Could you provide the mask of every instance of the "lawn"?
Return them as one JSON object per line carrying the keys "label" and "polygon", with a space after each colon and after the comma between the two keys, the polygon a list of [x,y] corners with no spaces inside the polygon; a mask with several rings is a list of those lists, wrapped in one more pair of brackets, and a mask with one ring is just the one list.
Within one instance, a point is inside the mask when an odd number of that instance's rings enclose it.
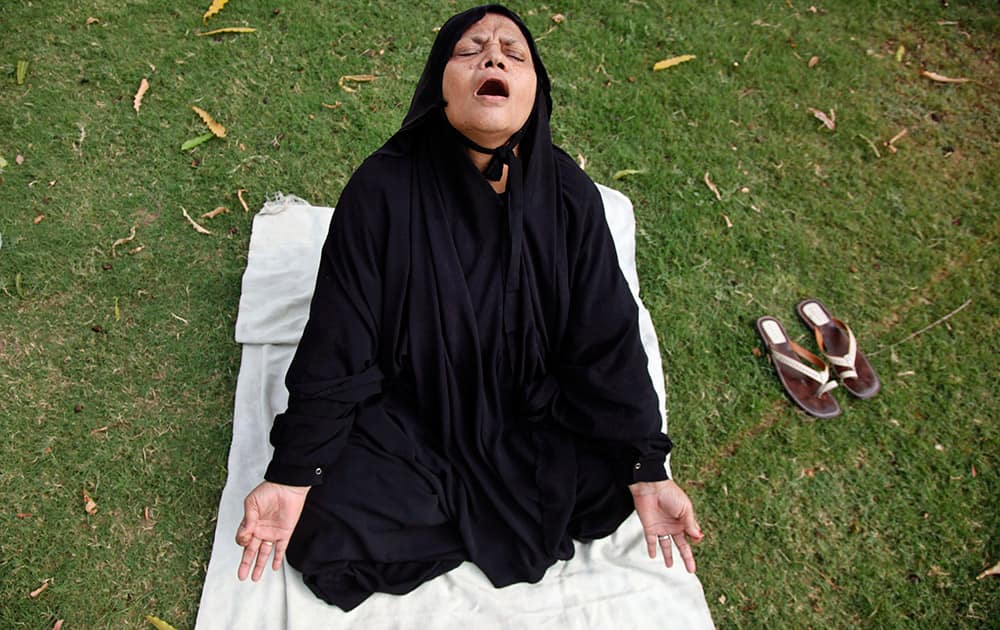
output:
{"label": "lawn", "polygon": [[[701,579],[717,625],[725,627],[988,627],[1000,617],[1000,577],[975,578],[1000,560],[1000,407],[995,398],[993,343],[1000,326],[1000,195],[1000,13],[995,2],[769,0],[737,3],[655,0],[616,2],[512,2],[534,33],[553,82],[553,137],[596,180],[629,194],[636,206],[639,274],[664,355],[675,477],[691,494],[708,537],[697,551]],[[398,127],[433,39],[433,29],[470,2],[388,2],[234,0],[203,25],[208,0],[47,2],[19,0],[0,4],[0,423],[0,627],[143,628],[150,613],[184,629],[194,624],[225,469],[240,351],[232,336],[253,211],[278,190],[332,206],[353,169]],[[801,344],[816,349],[793,309],[803,297],[816,296],[851,325],[882,378],[883,392],[868,402],[834,391],[845,411],[837,420],[814,421],[787,402],[755,335],[754,319],[775,315]],[[209,131],[190,106],[204,108],[228,133],[185,151],[182,144]],[[655,73],[653,63],[686,53],[695,58]],[[211,28],[254,27],[256,32],[198,36]],[[136,112],[133,100],[143,78],[150,84]],[[183,211],[212,233],[196,232]]]}

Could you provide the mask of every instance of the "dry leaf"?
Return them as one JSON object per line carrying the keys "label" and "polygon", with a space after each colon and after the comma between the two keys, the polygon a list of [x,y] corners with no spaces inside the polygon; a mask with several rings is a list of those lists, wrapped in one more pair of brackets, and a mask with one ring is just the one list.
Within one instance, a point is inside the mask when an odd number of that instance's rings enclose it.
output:
{"label": "dry leaf", "polygon": [[150,510],[148,506],[144,506],[144,520],[148,522],[152,520]]}
{"label": "dry leaf", "polygon": [[128,237],[120,238],[114,241],[112,245],[112,256],[116,258],[116,253],[115,248],[120,245],[122,245],[131,241],[135,238],[136,232],[136,227],[134,224],[130,229],[130,233]]}
{"label": "dry leaf", "polygon": [[18,153],[15,157],[15,163],[18,165],[22,165],[25,159],[23,155],[19,154]]}
{"label": "dry leaf", "polygon": [[338,84],[345,92],[357,92],[356,88],[349,87],[346,82],[369,82],[374,81],[377,77],[374,75],[367,74],[363,75],[346,75],[339,77]]}
{"label": "dry leaf", "polygon": [[256,29],[251,27],[226,27],[204,32],[199,32],[195,34],[198,36],[210,36],[227,33],[251,33],[256,32]]}
{"label": "dry leaf", "polygon": [[990,568],[985,570],[977,576],[977,580],[983,579],[984,577],[991,576],[1000,575],[1000,561],[997,564]]}
{"label": "dry leaf", "polygon": [[953,83],[958,84],[970,82],[972,79],[964,78],[952,78],[931,71],[923,70],[919,73],[922,76],[933,81],[944,83]]}
{"label": "dry leaf", "polygon": [[691,54],[685,54],[656,62],[653,66],[653,71],[658,71],[666,69],[691,60],[696,58],[696,56]]}
{"label": "dry leaf", "polygon": [[581,154],[583,153],[578,153],[577,157],[577,161],[579,166],[581,170],[585,170],[587,162],[587,161],[586,157]]}
{"label": "dry leaf", "polygon": [[30,518],[32,515],[32,513],[23,512],[19,512],[16,514],[16,518],[21,519]]}
{"label": "dry leaf", "polygon": [[822,111],[811,107],[806,109],[823,123],[826,127],[832,131],[835,130],[835,110],[831,109],[829,115]]}
{"label": "dry leaf", "polygon": [[38,214],[33,220],[33,224],[35,225],[39,224],[43,219],[44,221],[45,215],[43,214]]}
{"label": "dry leaf", "polygon": [[717,200],[721,201],[721,195],[718,189],[715,184],[711,180],[709,172],[706,172],[703,179],[706,185],[714,194]]}
{"label": "dry leaf", "polygon": [[242,193],[247,191],[244,189],[238,189],[237,194],[239,201],[243,208],[244,212],[248,212],[249,210],[248,206],[243,197]]}
{"label": "dry leaf", "polygon": [[144,248],[143,244],[127,251],[126,254],[129,255],[133,255],[137,253],[142,251]]}
{"label": "dry leaf", "polygon": [[52,629],[53,630],[61,630],[63,623],[64,620],[60,619],[55,622],[55,623]]}
{"label": "dry leaf", "polygon": [[82,500],[83,498],[85,512],[90,515],[95,515],[97,512],[97,505],[95,501],[91,498],[84,488],[82,491]]}
{"label": "dry leaf", "polygon": [[340,101],[337,101],[333,104],[329,104],[324,102],[322,104],[321,102],[321,106],[328,109],[338,109],[342,105]]}
{"label": "dry leaf", "polygon": [[133,107],[137,114],[138,113],[144,96],[149,87],[149,83],[145,77],[141,81],[133,100]]}
{"label": "dry leaf", "polygon": [[808,60],[807,65],[810,69],[814,67],[818,64],[819,60],[819,56],[813,56]]}
{"label": "dry leaf", "polygon": [[146,620],[157,630],[177,630],[173,626],[159,618],[151,615],[146,615]]}
{"label": "dry leaf", "polygon": [[29,593],[29,597],[33,599],[37,597],[48,588],[51,582],[51,578],[44,579],[39,587]]}
{"label": "dry leaf", "polygon": [[228,0],[213,0],[210,6],[203,15],[203,23],[207,23],[208,19],[219,13],[223,8],[227,4]]}
{"label": "dry leaf", "polygon": [[194,228],[198,233],[209,235],[213,233],[200,225],[194,220],[190,216],[182,206],[181,208],[183,215],[189,222]]}
{"label": "dry leaf", "polygon": [[93,17],[89,17],[85,20],[86,25],[91,25],[95,23],[99,23],[101,21],[97,18]]}
{"label": "dry leaf", "polygon": [[560,13],[558,13],[551,16],[551,20],[555,23],[557,24],[561,24],[565,20],[565,16]]}
{"label": "dry leaf", "polygon": [[203,213],[199,218],[208,219],[214,218],[220,214],[227,213],[230,211],[227,207],[219,206],[213,210],[208,212]]}
{"label": "dry leaf", "polygon": [[192,106],[192,110],[200,117],[209,129],[216,137],[225,138],[226,134],[226,128],[220,124],[209,114],[204,110],[196,106]]}
{"label": "dry leaf", "polygon": [[727,228],[732,228],[733,224],[730,219],[726,214],[722,214],[723,217]]}
{"label": "dry leaf", "polygon": [[904,45],[900,44],[897,50],[895,55],[895,59],[897,63],[901,63],[905,54],[906,49]]}

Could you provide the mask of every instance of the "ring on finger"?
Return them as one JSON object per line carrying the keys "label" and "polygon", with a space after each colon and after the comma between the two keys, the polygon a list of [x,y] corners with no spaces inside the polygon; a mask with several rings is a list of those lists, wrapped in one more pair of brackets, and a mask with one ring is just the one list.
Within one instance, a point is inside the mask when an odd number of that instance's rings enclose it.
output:
{"label": "ring on finger", "polygon": [[262,541],[262,545],[272,546],[274,544],[273,541]]}

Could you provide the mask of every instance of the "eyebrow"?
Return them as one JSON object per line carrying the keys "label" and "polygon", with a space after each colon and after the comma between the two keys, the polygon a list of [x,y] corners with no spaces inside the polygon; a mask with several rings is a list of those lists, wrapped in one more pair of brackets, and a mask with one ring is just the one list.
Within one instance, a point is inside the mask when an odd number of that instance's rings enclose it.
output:
{"label": "eyebrow", "polygon": [[[508,35],[501,35],[499,39],[501,44],[506,46],[513,45],[527,45],[526,40],[518,39]],[[468,37],[475,43],[481,44],[490,39],[489,35],[481,33],[476,33]]]}

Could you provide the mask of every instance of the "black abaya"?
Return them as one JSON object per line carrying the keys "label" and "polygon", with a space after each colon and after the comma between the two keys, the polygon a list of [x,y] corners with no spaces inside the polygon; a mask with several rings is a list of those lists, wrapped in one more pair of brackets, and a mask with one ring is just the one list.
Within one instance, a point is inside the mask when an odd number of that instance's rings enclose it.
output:
{"label": "black abaya", "polygon": [[549,83],[529,33],[517,17],[499,6],[488,9],[514,19],[529,42],[539,82],[535,106],[521,137],[519,155],[510,162],[507,194],[498,196],[474,166],[441,112],[441,74],[457,38],[488,10],[470,9],[442,27],[402,129],[356,171],[341,196],[324,246],[309,320],[286,379],[289,407],[277,417],[270,437],[276,449],[265,478],[278,483],[313,486],[288,548],[288,559],[318,596],[348,611],[374,592],[404,593],[466,560],[476,563],[496,586],[537,581],[556,560],[572,557],[574,539],[594,539],[611,534],[632,510],[629,482],[664,479],[663,458],[669,450],[638,332],[637,309],[620,270],[597,188],[571,159],[552,145],[548,124]]}

